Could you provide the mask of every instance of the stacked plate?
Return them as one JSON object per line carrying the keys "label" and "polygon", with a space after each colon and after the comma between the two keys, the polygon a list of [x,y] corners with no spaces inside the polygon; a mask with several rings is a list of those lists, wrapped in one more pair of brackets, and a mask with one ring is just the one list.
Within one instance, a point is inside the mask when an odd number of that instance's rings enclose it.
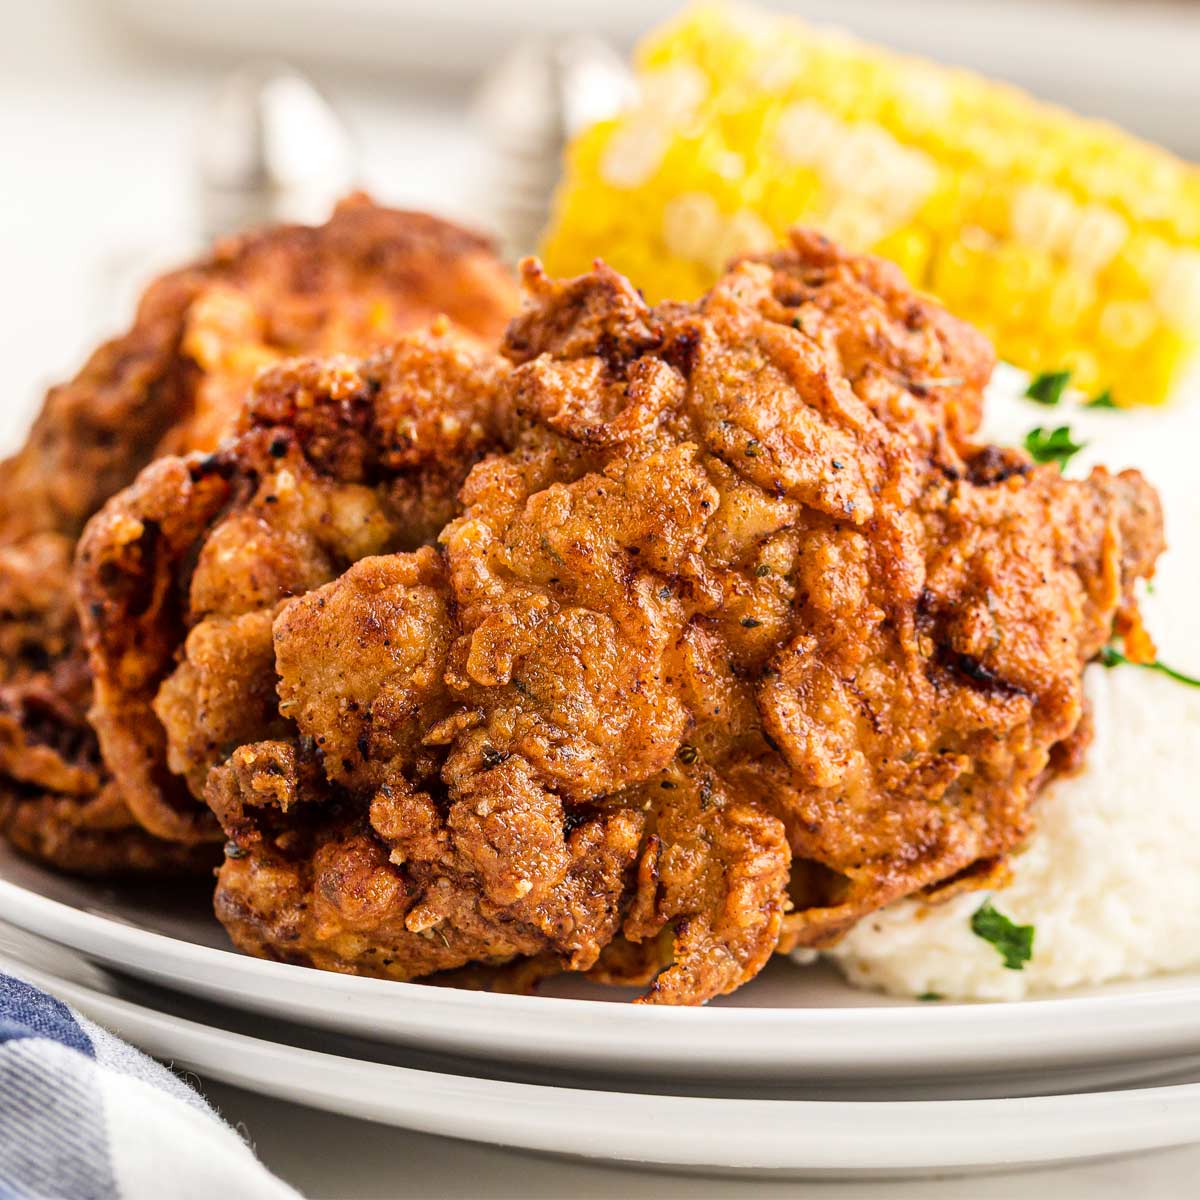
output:
{"label": "stacked plate", "polygon": [[953,1005],[892,1001],[853,990],[823,969],[778,963],[736,995],[702,1010],[671,1010],[620,1003],[629,997],[579,984],[556,995],[523,997],[348,977],[244,957],[230,950],[202,895],[165,900],[160,888],[132,892],[56,877],[0,850],[0,969],[15,970],[157,1057],[239,1086],[335,1112],[422,1131],[527,1149],[663,1167],[821,1176],[861,1176],[975,1171],[1071,1161],[1200,1141],[1200,1054],[1200,974],[1005,1005]]}

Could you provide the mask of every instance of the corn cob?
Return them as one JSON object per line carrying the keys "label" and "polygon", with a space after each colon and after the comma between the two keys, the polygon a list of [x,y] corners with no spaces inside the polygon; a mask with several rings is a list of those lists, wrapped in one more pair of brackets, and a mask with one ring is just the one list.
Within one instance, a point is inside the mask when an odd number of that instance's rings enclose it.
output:
{"label": "corn cob", "polygon": [[814,30],[797,19],[707,3],[693,8],[645,41],[638,53],[640,100],[623,114],[585,130],[570,147],[543,253],[550,271],[568,273],[586,269],[597,255],[631,276],[653,298],[691,299],[707,288],[732,254],[773,246],[791,224],[813,224],[844,244],[894,259],[919,286],[989,334],[1002,357],[1033,372],[1070,369],[1074,385],[1093,393],[1108,388],[1117,404],[1160,402],[1178,385],[1200,343],[1200,169],[1102,123],[1075,117],[1003,84],[868,46],[844,34]]}

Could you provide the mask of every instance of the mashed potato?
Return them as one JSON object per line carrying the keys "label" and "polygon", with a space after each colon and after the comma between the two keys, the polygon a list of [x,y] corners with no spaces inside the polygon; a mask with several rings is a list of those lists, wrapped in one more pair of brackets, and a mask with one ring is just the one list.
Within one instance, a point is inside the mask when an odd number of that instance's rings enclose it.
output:
{"label": "mashed potato", "polygon": [[[940,906],[907,899],[863,921],[829,955],[853,983],[902,995],[937,994],[946,998],[1015,999],[1028,994],[1131,978],[1200,965],[1200,691],[1147,669],[1091,666],[1085,681],[1094,712],[1095,737],[1084,773],[1052,784],[1037,803],[1038,830],[1026,851],[1013,860],[1013,882],[990,895],[994,906],[1015,922],[1036,927],[1032,958],[1021,971],[1006,969],[996,948],[971,932],[970,919],[988,894],[966,894]],[[1200,435],[1200,395],[1161,411],[1120,412],[1040,407],[1019,399],[1021,379],[1004,371],[993,386],[987,433],[996,440],[1018,442],[1031,426],[1067,424],[1089,444],[1069,470],[1084,473],[1094,463],[1140,467],[1159,488],[1165,504],[1169,548],[1144,609],[1164,661],[1192,675],[1200,674],[1200,478],[1194,454]]]}

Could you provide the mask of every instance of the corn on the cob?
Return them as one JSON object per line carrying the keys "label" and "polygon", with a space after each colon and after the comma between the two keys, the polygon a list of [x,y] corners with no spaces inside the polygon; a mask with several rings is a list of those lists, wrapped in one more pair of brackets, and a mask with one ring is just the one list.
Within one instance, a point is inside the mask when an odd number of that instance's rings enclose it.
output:
{"label": "corn on the cob", "polygon": [[552,272],[583,271],[597,255],[630,275],[653,298],[691,299],[710,284],[731,254],[772,246],[791,224],[813,224],[855,249],[870,250],[897,261],[915,282],[991,335],[1001,356],[1032,371],[1068,368],[1075,386],[1093,392],[1106,387],[1121,405],[1161,401],[1179,381],[1200,342],[1200,169],[1102,123],[1077,118],[1005,85],[868,46],[843,34],[814,30],[796,19],[720,5],[702,5],[650,37],[639,51],[640,100],[635,107],[584,132],[571,147],[543,253]]}

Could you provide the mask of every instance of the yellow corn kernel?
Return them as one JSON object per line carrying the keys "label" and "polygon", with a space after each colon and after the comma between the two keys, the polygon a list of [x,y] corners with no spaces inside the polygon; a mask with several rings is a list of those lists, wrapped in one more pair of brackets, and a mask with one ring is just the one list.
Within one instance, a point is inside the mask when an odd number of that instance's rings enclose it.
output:
{"label": "yellow corn kernel", "polygon": [[1143,345],[1153,333],[1158,321],[1158,314],[1153,304],[1143,301],[1111,300],[1100,311],[1097,330],[1101,349],[1108,347],[1116,351],[1132,351]]}
{"label": "yellow corn kernel", "polygon": [[727,257],[772,243],[793,223],[813,224],[857,249],[871,249],[899,263],[912,280],[992,336],[1001,355],[1029,369],[1075,368],[1075,384],[1092,390],[1111,386],[1119,403],[1160,402],[1181,379],[1200,345],[1200,169],[1106,125],[1039,103],[1016,88],[886,51],[791,18],[744,7],[695,5],[648,37],[637,53],[642,98],[624,114],[585,131],[570,148],[544,252],[550,270],[581,271],[598,254],[630,273],[651,298],[692,298],[713,282]]}
{"label": "yellow corn kernel", "polygon": [[926,277],[928,265],[932,252],[931,238],[921,229],[911,226],[890,233],[871,247],[873,252],[898,264],[910,281],[920,281]]}
{"label": "yellow corn kernel", "polygon": [[1096,288],[1093,280],[1079,271],[1068,268],[1058,273],[1043,294],[1044,304],[1041,311],[1041,323],[1048,335],[1048,340],[1054,339],[1080,326],[1096,302]]}

